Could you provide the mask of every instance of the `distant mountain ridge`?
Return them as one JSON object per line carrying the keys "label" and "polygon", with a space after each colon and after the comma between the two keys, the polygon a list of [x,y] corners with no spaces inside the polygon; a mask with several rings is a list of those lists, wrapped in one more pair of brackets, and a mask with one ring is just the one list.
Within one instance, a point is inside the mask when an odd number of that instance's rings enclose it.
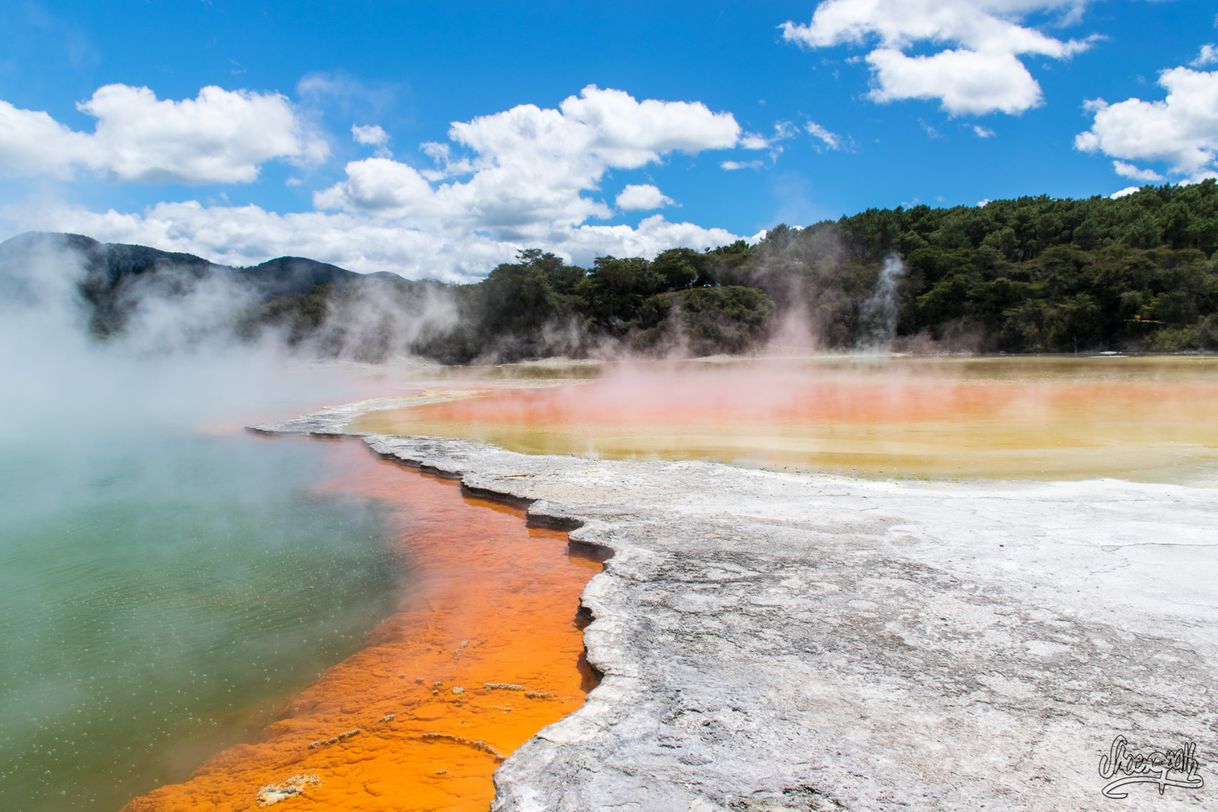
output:
{"label": "distant mountain ridge", "polygon": [[[404,343],[415,339],[418,332],[408,324],[421,313],[423,299],[446,286],[436,282],[408,280],[390,272],[364,274],[303,257],[280,257],[249,267],[231,267],[190,254],[165,251],[147,246],[101,242],[85,235],[47,232],[27,232],[0,243],[0,296],[36,301],[37,263],[78,263],[81,271],[78,287],[91,333],[99,339],[122,333],[129,320],[151,296],[170,302],[183,302],[207,289],[211,296],[206,305],[214,309],[208,330],[226,329],[240,339],[253,339],[267,329],[279,329],[291,347],[311,343],[314,354],[343,355],[375,361],[390,353],[411,351]],[[50,268],[51,277],[63,270]]]}
{"label": "distant mountain ridge", "polygon": [[126,277],[171,269],[199,274],[225,274],[234,281],[248,283],[271,296],[303,293],[319,285],[341,285],[372,278],[408,286],[418,284],[388,272],[363,274],[312,259],[286,256],[272,259],[254,266],[238,267],[223,265],[191,254],[166,251],[142,245],[101,242],[85,235],[51,232],[26,232],[0,243],[0,273],[11,272],[12,266],[40,251],[66,250],[80,256],[87,276],[113,284]]}

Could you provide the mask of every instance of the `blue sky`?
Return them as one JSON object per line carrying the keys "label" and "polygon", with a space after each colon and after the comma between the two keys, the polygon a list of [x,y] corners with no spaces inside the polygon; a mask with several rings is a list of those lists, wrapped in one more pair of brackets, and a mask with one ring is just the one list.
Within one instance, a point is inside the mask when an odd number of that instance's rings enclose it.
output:
{"label": "blue sky", "polygon": [[[1017,195],[1103,196],[1154,177],[1176,182],[1213,174],[1218,127],[1211,104],[1218,96],[1215,6],[1210,2],[1018,0],[586,3],[388,2],[10,2],[0,17],[0,238],[28,228],[68,228],[106,239],[144,242],[242,264],[281,254],[307,254],[357,268],[454,279],[478,274],[530,243],[585,261],[597,253],[652,253],[678,241],[704,247],[785,221],[800,225],[876,207],[967,204]],[[537,115],[488,122],[464,141],[453,139],[449,124],[507,112],[521,104],[541,108]],[[185,110],[171,108],[210,85],[225,91]],[[1171,105],[1159,74],[1175,69]],[[449,147],[447,170],[437,158],[428,142]],[[649,107],[647,101],[692,103],[700,108]],[[381,128],[355,141],[352,125]],[[557,116],[559,130],[535,130]],[[96,91],[120,85],[102,101]]]}

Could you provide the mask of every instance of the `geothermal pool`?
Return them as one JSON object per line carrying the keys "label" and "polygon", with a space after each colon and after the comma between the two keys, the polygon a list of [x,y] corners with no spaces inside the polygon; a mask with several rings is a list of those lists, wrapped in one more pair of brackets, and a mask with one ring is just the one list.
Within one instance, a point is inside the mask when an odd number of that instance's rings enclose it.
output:
{"label": "geothermal pool", "polygon": [[[378,459],[356,442],[254,437],[228,428],[208,434],[145,428],[45,446],[35,441],[6,448],[0,463],[4,536],[0,546],[0,795],[18,809],[150,809],[253,808],[263,787],[302,787],[309,802],[335,808],[487,808],[498,763],[540,729],[580,708],[592,683],[575,614],[581,590],[601,565],[569,550],[564,533],[525,527],[521,511],[463,495],[458,485]],[[421,403],[404,409],[370,401],[348,427],[353,431],[470,438],[520,451],[637,459],[703,458],[754,466],[829,471],[875,478],[1079,479],[1102,477],[1211,486],[1218,484],[1218,361],[1206,358],[1052,358],[934,359],[856,357],[615,364],[554,364],[376,373],[378,391]]]}
{"label": "geothermal pool", "polygon": [[0,797],[6,810],[111,810],[161,783],[183,779],[211,753],[254,734],[327,666],[361,649],[368,631],[389,613],[410,579],[408,559],[385,542],[402,518],[368,495],[318,487],[366,458],[302,439],[272,441],[239,434],[215,436],[148,428],[139,432],[79,435],[61,448],[51,436],[3,446],[0,463],[0,642]]}
{"label": "geothermal pool", "polygon": [[546,725],[578,708],[596,679],[583,661],[579,593],[601,563],[568,548],[565,532],[527,527],[521,510],[463,495],[459,485],[377,458],[360,442],[150,430],[79,440],[75,467],[47,457],[40,446],[8,447],[0,465],[0,485],[8,497],[0,508],[0,640],[0,794],[7,808],[26,810],[164,810],[257,808],[259,789],[305,774],[309,798],[337,809],[486,809],[493,793],[491,774],[504,757]]}
{"label": "geothermal pool", "polygon": [[602,565],[596,558],[569,548],[565,532],[526,527],[522,510],[462,494],[459,484],[374,458],[361,442],[314,443],[361,456],[365,462],[328,484],[325,491],[368,498],[392,507],[402,518],[392,545],[412,562],[410,589],[400,595],[394,612],[375,628],[363,649],[325,672],[320,679],[292,698],[282,716],[249,743],[228,749],[206,762],[190,779],[134,799],[129,810],[257,809],[260,789],[302,787],[311,808],[409,810],[486,810],[493,796],[492,774],[504,758],[545,726],[578,709],[596,679],[583,660],[583,644],[577,612],[581,590]]}
{"label": "geothermal pool", "polygon": [[452,390],[451,401],[367,412],[353,421],[352,430],[374,433],[437,436],[479,440],[528,453],[576,454],[616,458],[698,458],[749,465],[889,478],[1079,479],[1099,477],[1218,485],[1218,421],[1213,419],[1213,404],[1218,401],[1218,359],[1177,357],[851,358],[717,360],[674,363],[517,367],[485,370],[473,378],[437,383],[439,391]]}

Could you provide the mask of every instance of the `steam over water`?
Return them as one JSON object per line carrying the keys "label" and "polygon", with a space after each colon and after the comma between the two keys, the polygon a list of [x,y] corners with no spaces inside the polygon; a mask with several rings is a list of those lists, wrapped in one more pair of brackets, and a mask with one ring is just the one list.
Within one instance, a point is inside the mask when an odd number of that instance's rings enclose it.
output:
{"label": "steam over water", "polygon": [[365,634],[393,608],[402,568],[389,551],[388,515],[373,502],[314,489],[345,470],[335,448],[301,441],[272,442],[243,434],[240,426],[270,415],[292,414],[327,401],[357,399],[360,391],[328,371],[290,365],[274,347],[252,348],[197,340],[205,325],[225,320],[240,306],[241,293],[212,285],[178,299],[147,298],[123,339],[100,343],[90,338],[76,283],[81,274],[74,258],[50,251],[23,264],[21,278],[0,278],[0,327],[0,514],[0,808],[19,810],[108,810],[165,781],[180,780],[215,751],[257,731],[290,695],[361,645]]}
{"label": "steam over water", "polygon": [[[246,347],[195,338],[239,308],[241,293],[210,286],[178,301],[147,300],[122,339],[98,345],[85,331],[69,259],[49,255],[0,302],[0,375],[10,395],[0,401],[0,767],[0,806],[18,810],[113,809],[144,790],[183,779],[211,754],[254,733],[320,672],[360,648],[368,631],[397,605],[404,568],[388,545],[401,514],[327,484],[343,478],[346,451],[339,445],[248,437],[233,427],[374,395],[402,395],[402,381],[360,387],[287,362],[276,346]],[[539,366],[552,377],[541,386],[494,379],[521,369],[434,371],[434,388],[454,390],[452,401],[365,414],[353,428],[374,432],[469,437],[524,451],[631,457],[699,458],[880,476],[1077,478],[1108,475],[1147,480],[1218,482],[1218,366],[1213,359],[891,359],[877,352],[852,357],[609,364],[604,368]],[[865,350],[885,350],[895,331],[895,289],[902,270],[896,259],[886,265],[866,310]],[[588,572],[578,567],[569,585],[573,601]]]}
{"label": "steam over water", "polygon": [[1079,479],[1104,476],[1151,481],[1218,484],[1218,423],[1212,419],[1212,405],[1218,396],[1218,362],[1211,358],[890,358],[884,354],[796,359],[725,359],[668,364],[640,363],[609,365],[592,380],[569,380],[572,375],[588,375],[589,367],[538,369],[558,379],[532,383],[469,380],[452,385],[473,393],[461,399],[413,408],[367,413],[353,427],[369,432],[450,436],[482,440],[529,453],[568,453],[627,458],[689,458],[886,477]]}
{"label": "steam over water", "polygon": [[310,489],[344,468],[335,448],[316,442],[152,430],[82,440],[68,455],[50,454],[38,442],[6,446],[0,457],[0,630],[0,797],[6,810],[108,810],[161,783],[182,779],[215,750],[256,732],[290,695],[312,681],[320,671],[360,648],[367,631],[392,609],[402,568],[386,546],[387,516],[376,503]]}

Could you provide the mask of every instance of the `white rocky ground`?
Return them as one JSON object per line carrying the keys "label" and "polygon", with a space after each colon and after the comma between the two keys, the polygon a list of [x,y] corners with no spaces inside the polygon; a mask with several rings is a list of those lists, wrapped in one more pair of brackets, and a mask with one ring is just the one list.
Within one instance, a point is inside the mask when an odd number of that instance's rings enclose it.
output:
{"label": "white rocky ground", "polygon": [[[590,660],[605,676],[582,710],[546,729],[510,757],[496,773],[498,810],[1051,809],[1135,809],[1218,808],[1218,494],[1209,490],[1106,480],[1047,484],[924,484],[774,473],[699,462],[620,462],[518,454],[463,441],[366,436],[374,451],[459,477],[470,488],[529,503],[532,519],[580,523],[571,540],[606,546],[615,554],[582,596],[595,621],[584,631]],[[1201,789],[1134,783],[1124,801],[1103,798],[1099,762],[1118,734],[1142,752],[1196,743]],[[341,434],[354,406],[266,428]]]}

